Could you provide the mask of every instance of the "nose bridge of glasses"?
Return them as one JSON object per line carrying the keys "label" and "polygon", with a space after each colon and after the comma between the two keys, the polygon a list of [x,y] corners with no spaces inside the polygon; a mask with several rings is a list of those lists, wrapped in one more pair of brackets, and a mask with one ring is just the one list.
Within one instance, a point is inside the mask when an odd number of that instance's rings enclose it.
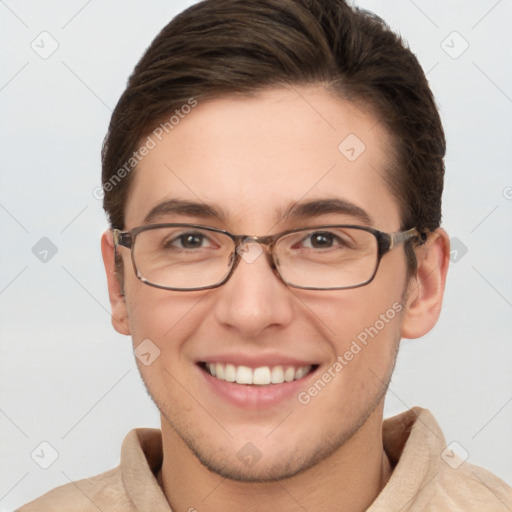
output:
{"label": "nose bridge of glasses", "polygon": [[263,252],[266,252],[269,264],[273,267],[275,266],[272,255],[272,246],[275,238],[271,236],[244,236],[239,242],[236,251],[240,258],[244,260],[247,263],[252,263],[256,261]]}

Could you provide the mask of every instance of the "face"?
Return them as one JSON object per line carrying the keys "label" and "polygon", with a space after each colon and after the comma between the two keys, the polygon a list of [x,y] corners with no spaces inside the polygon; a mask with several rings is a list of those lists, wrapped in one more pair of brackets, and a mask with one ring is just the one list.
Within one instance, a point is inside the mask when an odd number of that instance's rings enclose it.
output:
{"label": "face", "polygon": [[[373,282],[356,289],[320,291],[286,287],[263,256],[241,261],[229,281],[219,288],[200,291],[166,291],[140,283],[132,270],[129,249],[119,248],[124,266],[125,311],[113,319],[132,335],[134,347],[149,339],[161,353],[150,365],[138,363],[146,386],[162,414],[163,430],[177,435],[207,468],[229,478],[254,481],[291,476],[336,453],[380,406],[391,374],[400,337],[407,266],[402,245],[384,256]],[[332,224],[367,225],[389,233],[400,230],[399,205],[384,182],[390,151],[388,135],[373,117],[319,88],[280,89],[263,92],[256,97],[218,99],[200,104],[152,149],[136,169],[126,208],[125,230],[146,224],[146,217],[155,207],[169,201],[187,201],[210,207],[180,211],[163,207],[150,223],[179,222],[201,224],[228,230],[235,234],[268,235],[294,228]],[[250,375],[271,373],[280,381],[280,366],[294,381],[263,385],[232,383],[210,375],[207,365],[227,366],[248,367]],[[349,209],[320,209],[300,216],[283,214],[295,206],[335,199],[346,202],[366,212],[367,220]]]}

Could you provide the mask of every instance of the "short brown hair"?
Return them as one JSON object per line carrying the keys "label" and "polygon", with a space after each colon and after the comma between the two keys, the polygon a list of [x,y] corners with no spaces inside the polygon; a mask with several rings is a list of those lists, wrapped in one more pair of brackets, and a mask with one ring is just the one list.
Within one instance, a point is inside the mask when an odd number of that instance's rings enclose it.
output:
{"label": "short brown hair", "polygon": [[[415,227],[421,232],[434,231],[440,224],[444,170],[445,140],[441,121],[425,75],[416,58],[399,37],[376,15],[348,5],[344,0],[203,0],[179,14],[156,37],[135,68],[113,113],[102,152],[104,207],[112,227],[123,229],[126,200],[136,161],[133,157],[142,140],[173,113],[191,102],[237,94],[250,95],[267,88],[291,85],[323,85],[329,90],[371,112],[388,130],[394,142],[393,166],[388,169],[386,178],[400,206],[402,229]],[[412,247],[407,245],[408,272],[415,271],[416,261]]]}

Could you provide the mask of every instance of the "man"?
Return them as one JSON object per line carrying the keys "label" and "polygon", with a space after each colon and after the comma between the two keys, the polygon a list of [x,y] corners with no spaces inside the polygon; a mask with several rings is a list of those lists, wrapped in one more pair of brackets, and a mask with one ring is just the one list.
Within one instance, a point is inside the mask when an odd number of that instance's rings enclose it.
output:
{"label": "man", "polygon": [[270,511],[511,510],[512,496],[504,481],[469,463],[447,465],[443,433],[428,411],[417,408],[382,423],[384,400],[401,338],[420,338],[434,326],[439,317],[449,258],[449,237],[440,227],[445,145],[442,127],[428,83],[415,57],[379,19],[337,0],[207,0],[188,9],[164,28],[138,64],[114,112],[103,150],[104,206],[112,227],[101,239],[115,330],[132,337],[141,375],[161,415],[162,430],[139,429],[128,434],[123,445],[120,468],[54,490],[19,510],[186,511]]}

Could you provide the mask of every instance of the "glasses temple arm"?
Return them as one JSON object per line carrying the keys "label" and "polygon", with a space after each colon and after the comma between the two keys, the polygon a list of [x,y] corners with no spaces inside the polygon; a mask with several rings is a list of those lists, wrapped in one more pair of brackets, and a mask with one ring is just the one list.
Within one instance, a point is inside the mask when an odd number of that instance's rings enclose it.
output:
{"label": "glasses temple arm", "polygon": [[408,229],[409,230],[392,234],[390,241],[390,250],[397,245],[403,243],[412,238],[417,238],[419,242],[419,245],[421,245],[425,242],[427,237],[426,233],[421,233],[415,228]]}

